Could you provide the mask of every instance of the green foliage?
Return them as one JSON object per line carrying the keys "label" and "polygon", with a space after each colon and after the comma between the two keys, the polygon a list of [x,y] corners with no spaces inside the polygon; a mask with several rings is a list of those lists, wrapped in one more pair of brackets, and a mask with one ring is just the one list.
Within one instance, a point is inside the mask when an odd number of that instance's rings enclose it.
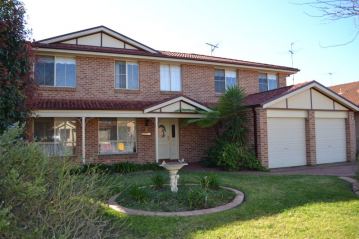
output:
{"label": "green foliage", "polygon": [[198,189],[194,189],[189,191],[187,197],[187,203],[189,207],[189,208],[193,209],[198,208],[206,208],[207,206],[208,199],[208,195],[206,191],[200,188]]}
{"label": "green foliage", "polygon": [[148,195],[146,191],[143,187],[140,187],[136,185],[132,185],[128,190],[128,192],[131,198],[136,201],[139,202],[144,202],[148,199]]}
{"label": "green foliage", "polygon": [[164,186],[165,182],[165,178],[164,176],[160,174],[158,174],[154,175],[151,179],[152,183],[156,189],[162,189]]}
{"label": "green foliage", "polygon": [[263,169],[256,157],[249,149],[247,143],[247,111],[246,107],[244,107],[243,103],[245,96],[244,90],[238,87],[234,87],[227,89],[224,95],[220,97],[218,104],[212,112],[203,113],[204,118],[189,121],[189,123],[195,123],[202,127],[216,127],[217,137],[214,146],[209,149],[208,154],[208,166],[218,166],[228,170],[233,170],[246,169],[259,170]]}
{"label": "green foliage", "polygon": [[31,77],[31,46],[25,41],[29,36],[29,32],[25,27],[25,10],[22,3],[16,0],[2,0],[0,3],[0,134],[7,128],[17,122],[25,123],[28,112],[25,102],[26,98],[30,100],[34,85]]}
{"label": "green foliage", "polygon": [[80,173],[85,173],[93,170],[100,173],[110,174],[115,173],[126,174],[134,172],[141,171],[151,170],[153,171],[162,170],[164,169],[157,165],[159,164],[154,163],[138,164],[127,162],[122,162],[124,163],[108,164],[90,164],[82,165],[79,167],[73,170],[73,173],[77,173],[76,174]]}
{"label": "green foliage", "polygon": [[218,177],[214,174],[209,174],[211,175],[204,176],[200,178],[200,184],[203,190],[208,191],[210,189],[215,189],[215,190],[219,189],[219,181]]}
{"label": "green foliage", "polygon": [[111,182],[104,177],[92,171],[79,175],[71,173],[74,165],[66,159],[50,158],[45,156],[36,144],[30,144],[21,140],[22,129],[15,127],[7,130],[0,138],[0,238],[113,238],[114,232],[110,221],[102,214],[102,206],[99,200],[107,199],[112,192]]}
{"label": "green foliage", "polygon": [[217,161],[217,165],[225,169],[230,170],[250,169],[251,170],[262,170],[264,169],[256,158],[254,154],[251,151],[237,143],[227,143],[222,145],[224,146],[220,149],[219,149]]}

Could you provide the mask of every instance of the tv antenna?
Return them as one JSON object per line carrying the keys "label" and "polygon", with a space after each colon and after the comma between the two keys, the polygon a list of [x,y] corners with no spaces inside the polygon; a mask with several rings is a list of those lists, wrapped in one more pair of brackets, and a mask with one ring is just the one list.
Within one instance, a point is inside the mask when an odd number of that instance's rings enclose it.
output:
{"label": "tv antenna", "polygon": [[[291,59],[291,65],[293,69],[294,66],[294,56],[295,52],[293,48],[294,44],[294,42],[291,42],[290,47],[291,48],[287,51],[290,53]],[[294,73],[292,76],[293,86],[294,84],[294,79],[295,81],[294,77]]]}
{"label": "tv antenna", "polygon": [[211,47],[211,56],[212,56],[215,49],[220,47],[218,46],[219,44],[218,42],[217,44],[205,43]]}

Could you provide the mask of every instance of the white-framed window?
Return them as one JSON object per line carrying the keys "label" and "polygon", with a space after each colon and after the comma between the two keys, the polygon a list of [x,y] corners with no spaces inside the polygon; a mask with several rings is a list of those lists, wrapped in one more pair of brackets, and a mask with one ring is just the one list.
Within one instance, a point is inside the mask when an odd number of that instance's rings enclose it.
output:
{"label": "white-framed window", "polygon": [[278,88],[278,77],[276,74],[272,74],[262,73],[259,76],[259,91],[261,92],[271,90]]}
{"label": "white-framed window", "polygon": [[137,151],[136,146],[137,148],[136,141],[136,120],[127,118],[107,118],[99,120],[99,130],[98,134],[99,148],[99,154],[123,154],[134,153]]}
{"label": "white-framed window", "polygon": [[181,79],[181,67],[178,65],[161,64],[160,67],[160,90],[163,91],[181,91],[181,84],[182,86]]}
{"label": "white-framed window", "polygon": [[37,56],[35,63],[35,81],[40,85],[44,86],[65,87],[76,87],[76,62],[75,58],[66,57],[48,56]]}
{"label": "white-framed window", "polygon": [[237,85],[237,80],[236,71],[234,70],[216,69],[215,71],[215,75],[214,79],[215,83],[215,92],[218,93],[224,93],[226,89]]}
{"label": "white-framed window", "polygon": [[138,63],[134,62],[116,61],[115,64],[115,88],[120,89],[126,89],[135,90],[139,89],[139,68]]}

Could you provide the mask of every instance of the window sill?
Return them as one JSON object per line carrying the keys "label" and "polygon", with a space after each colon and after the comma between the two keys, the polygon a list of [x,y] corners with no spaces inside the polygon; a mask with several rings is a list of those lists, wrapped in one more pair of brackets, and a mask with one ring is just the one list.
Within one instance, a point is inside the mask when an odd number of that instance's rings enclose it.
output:
{"label": "window sill", "polygon": [[99,153],[98,156],[101,157],[116,156],[137,156],[137,152],[133,152],[135,153]]}
{"label": "window sill", "polygon": [[220,97],[224,95],[224,93],[215,93],[215,96]]}
{"label": "window sill", "polygon": [[64,87],[48,86],[39,86],[39,89],[43,90],[52,91],[76,91],[76,88],[74,87]]}
{"label": "window sill", "polygon": [[138,89],[114,89],[114,92],[117,93],[133,94],[139,94],[140,92],[140,90]]}
{"label": "window sill", "polygon": [[182,91],[160,91],[160,94],[165,95],[182,95]]}

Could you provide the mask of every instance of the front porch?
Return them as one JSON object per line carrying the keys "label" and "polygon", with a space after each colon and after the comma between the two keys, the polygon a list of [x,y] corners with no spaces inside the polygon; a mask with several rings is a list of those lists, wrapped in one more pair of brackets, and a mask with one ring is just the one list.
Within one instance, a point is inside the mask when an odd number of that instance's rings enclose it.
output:
{"label": "front porch", "polygon": [[188,119],[203,117],[197,111],[210,109],[184,97],[177,98],[147,107],[142,111],[106,111],[94,110],[90,111],[68,110],[37,110],[29,125],[30,138],[37,142],[48,156],[68,156],[79,162],[86,163],[109,163],[122,162],[151,163],[163,160],[173,160],[182,159],[192,162],[201,160],[206,154],[207,150],[213,142],[215,135],[213,129],[204,129],[194,125],[188,125],[184,122]]}

